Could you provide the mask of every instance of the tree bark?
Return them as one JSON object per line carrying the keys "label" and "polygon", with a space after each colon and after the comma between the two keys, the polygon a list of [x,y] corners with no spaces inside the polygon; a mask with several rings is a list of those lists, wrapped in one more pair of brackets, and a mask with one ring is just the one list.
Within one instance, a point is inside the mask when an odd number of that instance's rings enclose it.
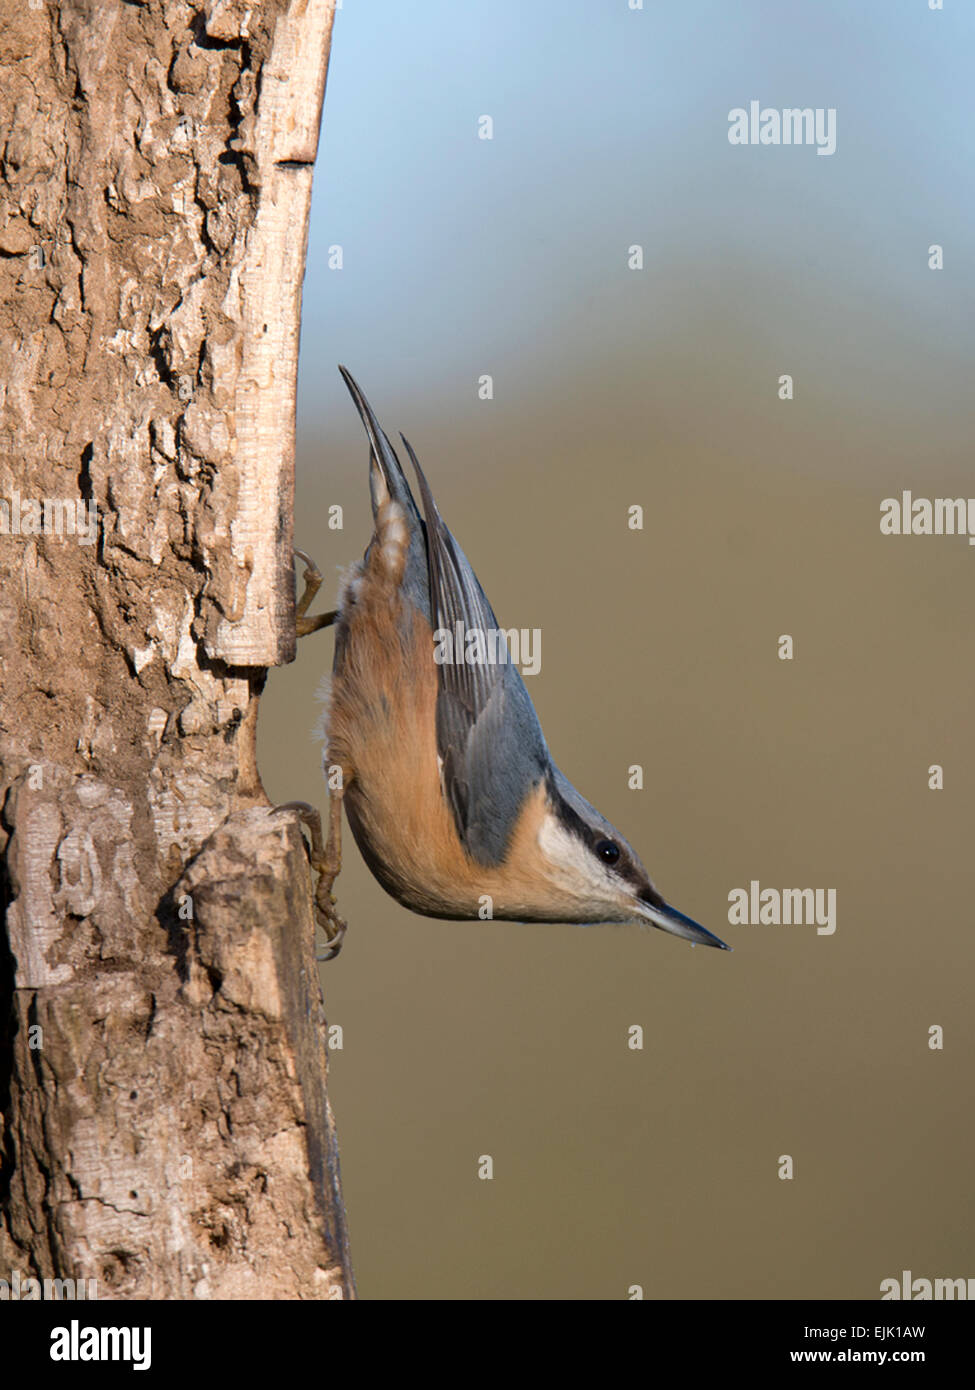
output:
{"label": "tree bark", "polygon": [[292,520],[296,360],[308,212],[332,20],[330,0],[0,0],[0,807],[7,945],[0,949],[0,1275],[96,1280],[99,1297],[353,1297],[333,1124],[325,1089],[324,1016],[315,960],[307,853],[294,815],[269,816],[255,760],[256,717],[267,668],[294,659]]}

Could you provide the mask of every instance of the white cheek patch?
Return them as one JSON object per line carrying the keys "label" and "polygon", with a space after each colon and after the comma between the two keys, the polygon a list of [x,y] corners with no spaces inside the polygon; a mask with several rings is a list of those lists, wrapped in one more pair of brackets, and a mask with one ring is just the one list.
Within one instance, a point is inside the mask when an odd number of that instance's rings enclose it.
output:
{"label": "white cheek patch", "polygon": [[546,811],[538,833],[538,844],[553,878],[560,889],[574,898],[580,905],[617,904],[622,899],[620,885],[602,862],[550,812]]}

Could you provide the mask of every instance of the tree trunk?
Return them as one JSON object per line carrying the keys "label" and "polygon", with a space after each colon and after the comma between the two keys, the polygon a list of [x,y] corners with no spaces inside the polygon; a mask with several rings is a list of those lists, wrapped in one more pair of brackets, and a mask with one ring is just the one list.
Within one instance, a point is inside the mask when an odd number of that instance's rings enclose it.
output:
{"label": "tree trunk", "polygon": [[325,1090],[324,1018],[316,966],[307,856],[295,816],[269,816],[255,761],[256,711],[267,668],[294,659],[292,520],[296,360],[308,213],[332,18],[330,0],[0,0],[0,653],[0,799],[8,946],[0,945],[0,1277],[96,1279],[98,1297],[352,1297],[334,1130]]}

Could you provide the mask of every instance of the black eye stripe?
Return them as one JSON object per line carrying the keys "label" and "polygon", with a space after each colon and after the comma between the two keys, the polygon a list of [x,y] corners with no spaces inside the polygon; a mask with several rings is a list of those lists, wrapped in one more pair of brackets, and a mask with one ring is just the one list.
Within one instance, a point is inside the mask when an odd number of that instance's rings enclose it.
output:
{"label": "black eye stripe", "polygon": [[[598,858],[609,867],[616,867],[623,876],[639,885],[643,884],[643,879],[632,866],[617,843],[607,837],[593,838],[595,833],[593,826],[581,817],[561,793],[550,768],[546,778],[546,789],[553,808],[560,821],[585,845],[589,845]],[[601,847],[609,847],[609,858],[600,853]]]}

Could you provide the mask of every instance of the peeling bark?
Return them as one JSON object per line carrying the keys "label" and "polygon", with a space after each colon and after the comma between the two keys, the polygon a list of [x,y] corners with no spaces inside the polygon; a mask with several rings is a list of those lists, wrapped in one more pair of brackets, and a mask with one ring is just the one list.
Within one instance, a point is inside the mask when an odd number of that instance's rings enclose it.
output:
{"label": "peeling bark", "polygon": [[257,707],[267,668],[294,658],[292,538],[294,391],[307,218],[333,7],[324,0],[144,0],[0,0],[0,816],[8,947],[0,957],[0,1274],[97,1279],[101,1297],[333,1297],[353,1294],[330,1116],[306,854],[294,816],[270,817],[254,758]]}

